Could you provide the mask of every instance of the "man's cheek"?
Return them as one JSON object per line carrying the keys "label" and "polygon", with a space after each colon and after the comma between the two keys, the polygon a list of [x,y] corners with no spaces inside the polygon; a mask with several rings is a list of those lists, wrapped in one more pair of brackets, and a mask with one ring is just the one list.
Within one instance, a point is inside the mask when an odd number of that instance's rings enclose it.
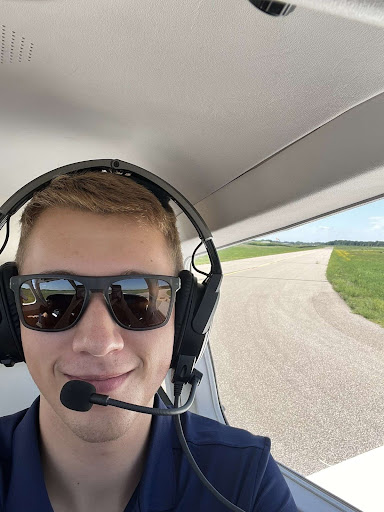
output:
{"label": "man's cheek", "polygon": [[23,332],[22,330],[22,342],[26,363],[34,381],[38,386],[42,379],[43,375],[47,375],[53,371],[51,369],[52,365],[52,353],[51,355],[52,348],[41,340],[41,334],[37,332],[30,330],[30,333],[25,327]]}
{"label": "man's cheek", "polygon": [[34,362],[37,356],[34,352],[35,352],[37,344],[37,340],[33,340],[33,332],[29,333],[25,327],[21,326],[21,336],[23,349],[25,358],[28,368],[34,367]]}

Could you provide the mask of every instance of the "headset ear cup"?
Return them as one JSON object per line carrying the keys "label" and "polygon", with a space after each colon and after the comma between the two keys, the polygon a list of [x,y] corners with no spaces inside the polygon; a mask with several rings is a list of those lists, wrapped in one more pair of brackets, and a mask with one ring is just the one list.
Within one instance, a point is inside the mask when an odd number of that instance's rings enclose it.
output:
{"label": "headset ear cup", "polygon": [[175,339],[171,367],[175,368],[180,355],[193,356],[198,360],[202,350],[205,347],[206,335],[198,333],[193,329],[192,324],[195,314],[200,305],[203,296],[205,292],[205,288],[203,284],[198,283],[196,278],[190,271],[182,270],[179,275],[181,282],[181,288],[177,294],[175,318]]}
{"label": "headset ear cup", "polygon": [[174,346],[171,367],[174,367],[179,353],[180,353],[180,348],[183,340],[187,322],[191,323],[191,301],[193,294],[193,288],[196,283],[196,278],[192,273],[186,270],[184,270],[179,273],[179,277],[181,281],[181,289],[176,293],[175,316],[175,329]]}
{"label": "headset ear cup", "polygon": [[18,274],[17,268],[14,262],[10,262],[3,264],[0,268],[0,361],[7,365],[11,366],[15,363],[25,361],[22,347],[19,318],[14,295],[9,286],[10,278]]}

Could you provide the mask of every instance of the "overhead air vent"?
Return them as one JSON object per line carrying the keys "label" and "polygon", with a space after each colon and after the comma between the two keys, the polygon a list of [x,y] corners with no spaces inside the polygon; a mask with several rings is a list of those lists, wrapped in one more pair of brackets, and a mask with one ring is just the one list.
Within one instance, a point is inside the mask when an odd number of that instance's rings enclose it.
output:
{"label": "overhead air vent", "polygon": [[4,64],[8,63],[15,64],[19,64],[25,62],[30,62],[32,58],[34,43],[27,41],[25,37],[18,35],[15,31],[8,29],[5,25],[1,25],[1,41],[0,60],[0,64]]}
{"label": "overhead air vent", "polygon": [[281,2],[277,1],[255,0],[249,0],[253,5],[262,11],[272,16],[285,16],[289,14],[294,11],[295,7],[294,5]]}

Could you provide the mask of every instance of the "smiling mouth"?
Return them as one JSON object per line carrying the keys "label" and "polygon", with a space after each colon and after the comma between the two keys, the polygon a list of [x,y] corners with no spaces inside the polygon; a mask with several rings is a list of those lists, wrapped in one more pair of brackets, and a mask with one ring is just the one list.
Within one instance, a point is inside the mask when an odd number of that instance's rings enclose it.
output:
{"label": "smiling mouth", "polygon": [[99,381],[111,379],[119,377],[129,372],[125,372],[125,373],[113,375],[94,375],[78,376],[74,376],[69,374],[65,374],[66,376],[70,378],[70,380],[78,380],[91,381],[89,380],[95,381]]}
{"label": "smiling mouth", "polygon": [[80,376],[75,376],[64,374],[68,380],[77,380],[89,382],[91,384],[96,388],[97,393],[107,394],[112,391],[116,390],[125,382],[132,371],[131,371],[115,376],[105,376],[93,375],[78,377]]}

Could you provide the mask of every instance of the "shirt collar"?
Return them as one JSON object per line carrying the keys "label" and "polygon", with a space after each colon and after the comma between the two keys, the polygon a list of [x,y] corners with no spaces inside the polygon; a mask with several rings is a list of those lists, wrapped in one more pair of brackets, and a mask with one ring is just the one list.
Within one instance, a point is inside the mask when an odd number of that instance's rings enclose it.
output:
{"label": "shirt collar", "polygon": [[[39,450],[39,405],[40,401],[39,396],[33,403],[15,430],[13,444],[12,464],[10,482],[5,511],[36,510],[47,512],[53,512],[45,485]],[[176,484],[172,440],[175,435],[172,418],[165,416],[153,416],[147,459],[138,490],[138,510],[156,512],[169,510],[174,508],[176,493]],[[167,408],[156,393],[154,407],[165,409]]]}

